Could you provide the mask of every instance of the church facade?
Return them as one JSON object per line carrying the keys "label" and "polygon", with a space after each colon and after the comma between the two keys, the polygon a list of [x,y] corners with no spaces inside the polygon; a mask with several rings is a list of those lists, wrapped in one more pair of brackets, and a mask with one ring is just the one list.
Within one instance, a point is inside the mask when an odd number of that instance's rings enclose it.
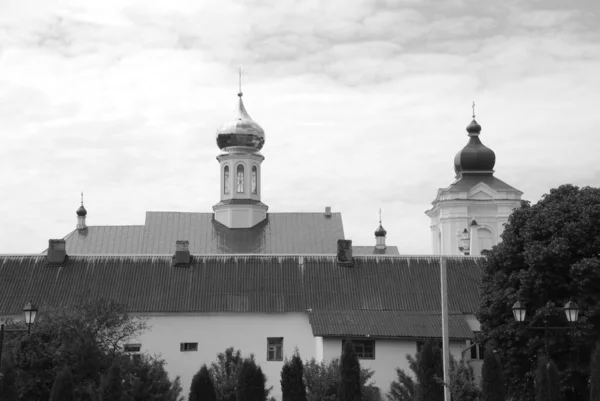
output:
{"label": "church facade", "polygon": [[374,233],[374,245],[357,246],[345,237],[341,215],[328,209],[313,213],[269,213],[261,195],[264,130],[248,115],[240,92],[235,117],[216,131],[220,174],[220,198],[211,212],[188,213],[170,212],[147,212],[143,226],[89,226],[83,202],[77,211],[76,229],[63,238],[49,241],[48,249],[40,255],[0,255],[0,315],[18,318],[23,304],[31,299],[41,308],[73,303],[82,296],[110,298],[127,305],[131,314],[148,318],[149,329],[128,350],[162,355],[171,376],[180,375],[186,393],[200,364],[214,362],[216,355],[232,345],[247,356],[252,353],[265,372],[276,399],[281,399],[279,380],[284,359],[297,348],[304,359],[330,360],[341,355],[343,339],[352,338],[362,363],[375,371],[374,379],[383,398],[395,376],[395,367],[409,371],[405,354],[414,354],[420,341],[441,338],[440,254],[447,255],[450,352],[457,358],[470,359],[477,372],[482,354],[471,342],[479,328],[475,314],[480,304],[477,283],[480,278],[478,255],[498,242],[504,221],[519,202],[521,193],[493,176],[495,154],[479,140],[481,128],[474,120],[467,129],[470,140],[455,158],[456,182],[439,191],[431,209],[426,212],[431,219],[433,255],[401,257],[397,247],[386,245],[386,233],[381,222]]}

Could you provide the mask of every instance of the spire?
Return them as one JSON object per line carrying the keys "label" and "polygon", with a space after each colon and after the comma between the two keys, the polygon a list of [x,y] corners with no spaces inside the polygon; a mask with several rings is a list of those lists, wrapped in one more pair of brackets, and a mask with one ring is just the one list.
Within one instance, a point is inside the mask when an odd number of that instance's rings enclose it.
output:
{"label": "spire", "polygon": [[472,105],[472,120],[470,124],[468,125],[466,129],[470,137],[471,136],[477,136],[479,135],[481,131],[481,127],[477,122],[475,118],[475,103],[473,100]]}
{"label": "spire", "polygon": [[242,69],[240,65],[239,70],[239,86],[238,97],[240,97],[240,100],[243,95],[242,88]]}
{"label": "spire", "polygon": [[87,210],[85,208],[83,202],[83,192],[81,192],[81,204],[79,208],[78,208],[76,212],[77,216],[77,224],[76,228],[79,230],[87,228],[86,223]]}
{"label": "spire", "polygon": [[376,244],[375,248],[378,249],[386,249],[385,238],[387,234],[386,230],[383,228],[381,215],[382,213],[380,208],[379,210],[379,227],[375,230]]}

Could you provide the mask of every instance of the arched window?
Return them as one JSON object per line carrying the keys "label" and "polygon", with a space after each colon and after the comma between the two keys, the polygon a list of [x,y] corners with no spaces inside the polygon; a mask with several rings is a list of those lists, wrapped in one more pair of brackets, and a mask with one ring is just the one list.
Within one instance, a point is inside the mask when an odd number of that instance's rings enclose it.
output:
{"label": "arched window", "polygon": [[491,250],[494,245],[493,236],[491,231],[486,228],[480,228],[477,230],[477,234],[479,242],[479,246],[481,251],[486,250]]}
{"label": "arched window", "polygon": [[225,194],[229,194],[229,166],[225,166],[224,168],[223,175],[223,191]]}
{"label": "arched window", "polygon": [[244,166],[240,164],[240,165],[237,166],[237,192],[239,193],[243,193],[244,191]]}
{"label": "arched window", "polygon": [[252,182],[251,180],[252,187],[252,191],[250,191],[254,194],[257,194],[258,190],[257,185],[258,187],[257,176],[257,168],[258,167],[254,166],[252,168]]}

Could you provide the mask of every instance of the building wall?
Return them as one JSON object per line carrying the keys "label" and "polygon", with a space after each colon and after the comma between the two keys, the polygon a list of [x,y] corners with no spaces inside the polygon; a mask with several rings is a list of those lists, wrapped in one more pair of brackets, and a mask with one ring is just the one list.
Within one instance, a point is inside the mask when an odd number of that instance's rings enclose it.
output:
{"label": "building wall", "polygon": [[[388,399],[384,395],[389,391],[391,383],[396,379],[396,368],[398,367],[412,375],[406,359],[406,354],[415,355],[417,350],[416,340],[386,339],[375,339],[375,359],[371,360],[367,359],[360,360],[361,366],[368,367],[372,369],[375,373],[372,379],[379,388],[382,400]],[[342,338],[324,338],[323,342],[324,356],[324,361],[329,361],[334,358],[341,356],[342,348]],[[457,360],[461,358],[461,352],[465,347],[465,341],[450,341],[450,351],[453,356]]]}
{"label": "building wall", "polygon": [[[152,328],[137,340],[142,346],[141,351],[160,355],[166,362],[170,378],[180,375],[184,396],[188,395],[192,377],[204,363],[209,364],[216,360],[217,354],[232,346],[242,351],[242,355],[246,357],[253,353],[257,362],[267,377],[267,386],[273,386],[272,395],[281,400],[280,376],[283,361],[267,361],[267,337],[283,337],[283,356],[291,356],[297,346],[303,359],[315,358],[315,342],[307,314],[299,313],[264,314],[258,313],[178,314],[148,316],[148,324]],[[180,352],[181,342],[198,342],[198,351]]]}

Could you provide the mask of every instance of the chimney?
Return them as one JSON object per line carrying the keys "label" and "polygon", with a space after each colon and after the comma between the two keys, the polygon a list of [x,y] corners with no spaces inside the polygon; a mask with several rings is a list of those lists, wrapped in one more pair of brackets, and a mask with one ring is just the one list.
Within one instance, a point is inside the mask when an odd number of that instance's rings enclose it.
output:
{"label": "chimney", "polygon": [[173,264],[176,266],[190,266],[191,258],[189,248],[189,241],[185,240],[177,240],[176,243],[176,249],[175,254],[173,258]]}
{"label": "chimney", "polygon": [[330,206],[326,206],[328,207],[325,207],[325,216],[327,217],[331,217],[332,213],[331,211],[331,207]]}
{"label": "chimney", "polygon": [[480,256],[479,241],[478,230],[479,226],[475,219],[473,219],[472,222],[469,227],[470,241],[470,255],[473,256]]}
{"label": "chimney", "polygon": [[63,239],[50,239],[49,244],[47,256],[48,263],[51,264],[59,265],[64,263],[66,259],[66,241]]}
{"label": "chimney", "polygon": [[350,240],[339,239],[337,243],[337,258],[338,264],[349,266],[353,266],[352,247],[352,241]]}

